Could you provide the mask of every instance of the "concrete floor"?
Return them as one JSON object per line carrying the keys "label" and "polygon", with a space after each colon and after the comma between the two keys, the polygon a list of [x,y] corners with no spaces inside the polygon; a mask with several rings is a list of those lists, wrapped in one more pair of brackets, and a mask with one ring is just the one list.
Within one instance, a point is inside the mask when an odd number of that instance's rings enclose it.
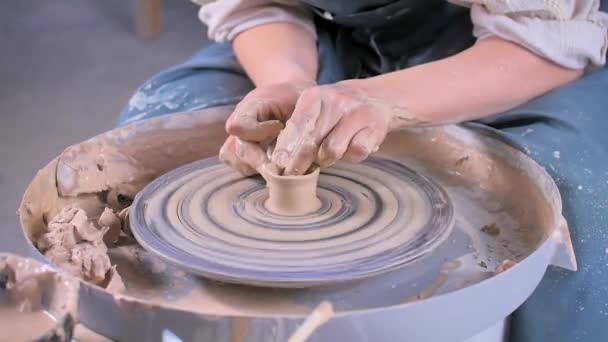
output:
{"label": "concrete floor", "polygon": [[119,112],[137,86],[158,71],[183,60],[207,42],[205,28],[197,19],[197,7],[186,0],[163,0],[164,30],[160,39],[144,41],[138,39],[134,36],[132,14],[133,0],[59,0],[47,1],[25,0],[2,0],[0,9],[0,251],[27,254],[15,213],[25,188],[37,170],[62,151],[67,146],[112,128]]}

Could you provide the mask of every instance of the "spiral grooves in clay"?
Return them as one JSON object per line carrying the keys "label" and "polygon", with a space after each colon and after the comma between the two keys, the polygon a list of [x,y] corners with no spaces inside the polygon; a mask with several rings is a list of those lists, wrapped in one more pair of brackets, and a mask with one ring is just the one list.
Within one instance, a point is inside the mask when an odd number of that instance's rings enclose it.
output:
{"label": "spiral grooves in clay", "polygon": [[147,249],[167,260],[192,272],[216,279],[232,282],[266,286],[302,287],[363,278],[388,271],[415,261],[428,253],[448,236],[453,224],[453,207],[446,192],[429,178],[419,175],[404,165],[390,160],[373,157],[360,164],[340,163],[321,172],[317,194],[322,204],[315,212],[298,216],[284,216],[270,212],[264,205],[269,193],[261,176],[245,178],[214,158],[195,162],[175,170],[150,183],[137,197],[131,211],[133,232],[140,243]]}

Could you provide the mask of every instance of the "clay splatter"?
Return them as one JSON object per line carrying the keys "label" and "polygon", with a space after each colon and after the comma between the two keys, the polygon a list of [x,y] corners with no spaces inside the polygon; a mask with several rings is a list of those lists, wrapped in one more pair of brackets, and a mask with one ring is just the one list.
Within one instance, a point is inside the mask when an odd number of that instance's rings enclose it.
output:
{"label": "clay splatter", "polygon": [[513,261],[509,259],[507,259],[497,266],[495,272],[498,274],[503,272],[514,266],[516,263]]}
{"label": "clay splatter", "polygon": [[481,229],[481,231],[489,235],[494,237],[499,235],[500,233],[500,228],[495,224],[497,223],[491,223],[493,224],[484,225]]}

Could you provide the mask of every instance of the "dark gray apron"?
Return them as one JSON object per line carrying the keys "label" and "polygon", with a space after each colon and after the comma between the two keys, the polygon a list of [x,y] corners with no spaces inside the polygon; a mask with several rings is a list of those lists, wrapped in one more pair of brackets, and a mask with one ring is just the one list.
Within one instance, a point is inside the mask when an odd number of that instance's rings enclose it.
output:
{"label": "dark gray apron", "polygon": [[341,61],[347,78],[362,78],[378,75],[447,57],[461,51],[473,44],[472,27],[468,9],[448,3],[444,0],[401,0],[397,1],[377,0],[335,1],[305,0],[317,12],[316,22],[318,31],[327,31],[335,47],[337,58]]}

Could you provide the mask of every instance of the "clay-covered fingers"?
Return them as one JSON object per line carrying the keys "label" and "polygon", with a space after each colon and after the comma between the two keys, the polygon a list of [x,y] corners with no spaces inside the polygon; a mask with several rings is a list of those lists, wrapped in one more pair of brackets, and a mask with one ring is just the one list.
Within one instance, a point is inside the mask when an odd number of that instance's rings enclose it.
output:
{"label": "clay-covered fingers", "polygon": [[257,143],[245,141],[236,138],[236,154],[239,159],[250,167],[258,171],[262,165],[269,163],[268,157],[264,147]]}
{"label": "clay-covered fingers", "polygon": [[341,159],[356,161],[362,161],[371,153],[375,151],[387,134],[389,117],[383,109],[368,101],[361,92],[346,88],[342,88],[338,85],[311,88],[302,93],[298,101],[291,117],[287,122],[285,128],[279,135],[271,160],[280,167],[284,169],[284,175],[300,175],[306,173],[313,163],[318,164],[323,167],[328,166]]}
{"label": "clay-covered fingers", "polygon": [[272,162],[282,169],[285,175],[300,175],[306,173],[316,158],[318,147],[323,137],[327,132],[324,133],[319,125],[319,120],[322,116],[323,102],[321,98],[322,95],[318,89],[306,91],[300,96],[293,112],[284,129],[278,136],[272,157]]}
{"label": "clay-covered fingers", "polygon": [[236,136],[242,140],[248,141],[259,142],[271,140],[277,137],[280,131],[284,128],[284,124],[290,116],[300,95],[305,89],[314,85],[312,82],[301,82],[296,82],[259,87],[250,92],[236,107],[234,111],[226,123],[226,130],[228,134]]}
{"label": "clay-covered fingers", "polygon": [[246,98],[238,104],[234,111],[226,122],[226,130],[228,134],[239,137],[242,140],[259,142],[275,138],[283,128],[284,124],[280,120],[279,110],[272,100],[262,98],[253,97]]}
{"label": "clay-covered fingers", "polygon": [[322,167],[330,166],[339,160],[346,160],[355,162],[359,162],[367,158],[377,147],[383,140],[386,134],[386,125],[381,122],[377,122],[377,118],[370,115],[369,110],[366,106],[361,106],[352,112],[342,117],[332,130],[324,139],[320,146],[316,163]]}
{"label": "clay-covered fingers", "polygon": [[355,162],[360,162],[366,159],[371,154],[377,151],[387,134],[387,130],[374,130],[370,128],[365,128],[355,134],[341,159],[346,161]]}
{"label": "clay-covered fingers", "polygon": [[257,173],[257,169],[264,163],[268,161],[266,153],[258,143],[253,143],[241,140],[234,136],[229,136],[220,150],[219,157],[224,163],[232,167],[245,176],[249,176]]}
{"label": "clay-covered fingers", "polygon": [[240,160],[236,153],[236,142],[237,138],[234,136],[229,136],[221,148],[219,154],[219,159],[227,165],[235,169],[240,173],[246,176],[252,175],[256,173],[256,170],[251,167],[247,164]]}

